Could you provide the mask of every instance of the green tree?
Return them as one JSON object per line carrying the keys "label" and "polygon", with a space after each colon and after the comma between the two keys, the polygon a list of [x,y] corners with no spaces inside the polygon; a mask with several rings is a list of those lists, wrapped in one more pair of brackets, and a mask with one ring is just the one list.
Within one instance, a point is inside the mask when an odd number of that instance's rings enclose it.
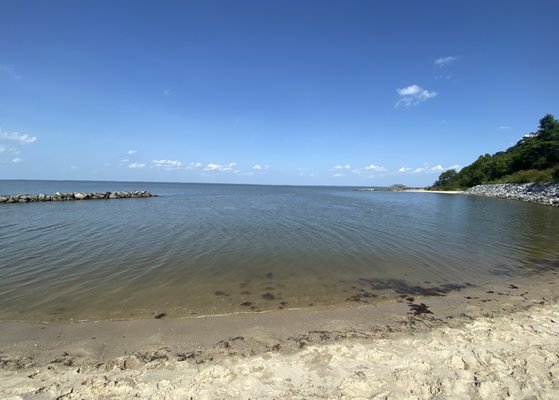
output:
{"label": "green tree", "polygon": [[460,187],[465,188],[480,184],[496,182],[543,181],[558,180],[557,173],[559,166],[559,122],[550,114],[546,114],[539,122],[539,128],[537,132],[528,134],[519,140],[516,144],[505,151],[498,152],[492,155],[488,154],[482,155],[474,162],[458,172],[445,171],[434,184],[432,188],[449,190]]}
{"label": "green tree", "polygon": [[441,173],[437,181],[433,184],[432,189],[441,190],[452,190],[458,188],[458,173],[455,169],[451,169]]}

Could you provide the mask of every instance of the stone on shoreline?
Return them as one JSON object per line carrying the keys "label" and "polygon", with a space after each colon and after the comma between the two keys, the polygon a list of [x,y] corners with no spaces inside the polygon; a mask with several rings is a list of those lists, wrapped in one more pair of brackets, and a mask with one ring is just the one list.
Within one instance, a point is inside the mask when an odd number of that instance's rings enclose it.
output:
{"label": "stone on shoreline", "polygon": [[124,198],[143,198],[156,197],[158,196],[147,191],[114,191],[116,192],[93,193],[84,193],[80,192],[68,193],[64,193],[56,192],[50,196],[42,193],[37,195],[24,194],[14,195],[0,195],[0,204],[21,203],[35,202],[56,201],[83,200],[117,199]]}
{"label": "stone on shoreline", "polygon": [[526,184],[504,184],[478,185],[468,189],[463,193],[470,195],[518,200],[535,203],[559,207],[559,184],[551,183],[528,183]]}

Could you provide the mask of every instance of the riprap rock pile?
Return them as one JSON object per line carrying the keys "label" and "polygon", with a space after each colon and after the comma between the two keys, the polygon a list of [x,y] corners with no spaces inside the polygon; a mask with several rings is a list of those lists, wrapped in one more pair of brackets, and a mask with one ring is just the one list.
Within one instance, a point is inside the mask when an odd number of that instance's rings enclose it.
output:
{"label": "riprap rock pile", "polygon": [[505,184],[477,185],[465,191],[466,194],[509,199],[519,200],[528,202],[544,204],[559,207],[559,184],[551,183],[529,183],[525,184]]}
{"label": "riprap rock pile", "polygon": [[85,200],[119,199],[128,198],[143,198],[156,197],[158,196],[146,191],[117,191],[113,192],[81,193],[83,192],[63,193],[58,192],[49,195],[45,194],[30,194],[8,195],[0,195],[0,204],[37,202],[54,201]]}

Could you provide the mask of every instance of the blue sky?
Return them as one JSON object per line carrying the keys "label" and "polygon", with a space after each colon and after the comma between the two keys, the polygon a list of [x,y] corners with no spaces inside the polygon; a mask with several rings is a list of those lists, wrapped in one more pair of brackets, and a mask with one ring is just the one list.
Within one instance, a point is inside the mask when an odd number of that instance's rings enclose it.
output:
{"label": "blue sky", "polygon": [[390,2],[358,1],[14,1],[0,0],[0,179],[70,179],[322,185],[388,185],[396,182],[419,187],[432,183],[445,168],[468,165],[480,155],[506,149],[526,133],[536,130],[539,118],[548,113],[559,115],[559,54],[557,50],[559,1],[400,1]]}

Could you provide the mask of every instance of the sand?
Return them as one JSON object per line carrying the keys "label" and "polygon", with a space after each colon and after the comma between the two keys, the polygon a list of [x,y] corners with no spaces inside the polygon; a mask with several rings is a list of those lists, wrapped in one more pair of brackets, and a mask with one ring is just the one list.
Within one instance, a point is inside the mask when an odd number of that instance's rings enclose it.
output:
{"label": "sand", "polygon": [[449,191],[437,190],[436,190],[416,189],[407,189],[402,192],[417,193],[424,193],[443,194],[461,194],[465,192],[463,191],[453,191],[447,190]]}
{"label": "sand", "polygon": [[446,296],[402,298],[400,302],[313,310],[285,310],[259,314],[242,314],[220,317],[123,321],[74,324],[36,324],[0,323],[0,399],[150,398],[155,399],[256,399],[301,398],[444,399],[548,399],[559,398],[559,278],[554,270],[517,278],[503,277],[503,282],[454,292]]}

